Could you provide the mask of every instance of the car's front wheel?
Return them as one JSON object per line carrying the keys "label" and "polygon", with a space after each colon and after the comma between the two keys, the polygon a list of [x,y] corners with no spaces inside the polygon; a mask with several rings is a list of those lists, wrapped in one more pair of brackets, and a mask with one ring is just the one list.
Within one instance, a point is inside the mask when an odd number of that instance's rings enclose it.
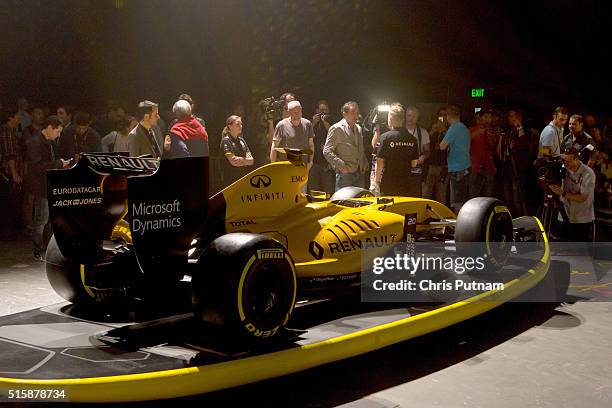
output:
{"label": "car's front wheel", "polygon": [[466,202],[461,209],[457,217],[455,231],[455,242],[457,246],[457,252],[462,255],[477,257],[483,257],[487,268],[499,268],[503,267],[510,253],[513,242],[513,226],[511,214],[507,207],[498,199],[487,197],[477,197]]}
{"label": "car's front wheel", "polygon": [[293,262],[288,252],[279,242],[263,235],[244,233],[233,233],[219,237],[212,242],[199,261],[200,267],[192,277],[193,305],[196,319],[220,327],[225,334],[231,336],[237,335],[256,341],[261,341],[275,337],[286,325],[294,308],[296,296],[296,277]]}

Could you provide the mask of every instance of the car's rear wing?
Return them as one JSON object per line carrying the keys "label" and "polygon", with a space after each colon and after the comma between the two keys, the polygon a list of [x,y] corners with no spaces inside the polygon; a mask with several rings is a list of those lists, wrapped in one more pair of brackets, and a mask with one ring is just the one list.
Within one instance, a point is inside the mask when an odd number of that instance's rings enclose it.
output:
{"label": "car's rear wing", "polygon": [[190,243],[206,222],[209,186],[208,175],[208,157],[198,157],[164,160],[141,157],[129,157],[112,154],[83,154],[78,164],[67,170],[52,170],[47,173],[50,217],[57,243],[63,255],[80,263],[87,263],[100,255],[103,241],[111,238],[115,226],[123,220],[128,221],[132,239],[140,265],[145,270],[156,264],[165,265],[168,259],[186,259]]}

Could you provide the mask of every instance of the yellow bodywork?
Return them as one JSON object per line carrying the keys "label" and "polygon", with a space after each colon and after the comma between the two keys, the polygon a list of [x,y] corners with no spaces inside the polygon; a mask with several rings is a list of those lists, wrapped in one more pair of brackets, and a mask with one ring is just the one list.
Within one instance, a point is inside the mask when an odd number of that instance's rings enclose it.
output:
{"label": "yellow bodywork", "polygon": [[330,201],[310,202],[302,190],[307,182],[307,167],[286,161],[273,163],[260,167],[229,186],[222,191],[226,204],[225,227],[227,232],[249,232],[267,235],[281,242],[289,251],[294,260],[298,278],[349,274],[361,271],[363,248],[374,249],[367,251],[369,257],[380,256],[389,249],[385,245],[400,241],[403,235],[405,214],[417,213],[417,231],[432,227],[422,225],[427,218],[455,218],[454,213],[445,206],[435,201],[420,198],[394,197],[392,203],[378,204],[376,197],[354,199],[367,204],[353,209]]}
{"label": "yellow bodywork", "polygon": [[[519,276],[505,282],[505,289],[484,292],[467,299],[414,315],[407,313],[405,318],[309,344],[295,346],[272,352],[205,365],[135,374],[81,378],[45,379],[0,378],[0,396],[7,396],[9,390],[63,390],[70,402],[116,402],[178,397],[208,392],[285,375],[375,350],[446,327],[486,312],[516,297],[537,285],[547,274],[550,264],[550,251],[546,235],[542,234],[543,253],[541,259]],[[310,203],[300,192],[306,181],[306,168],[285,162],[271,164],[258,169],[223,190],[226,201],[226,232],[248,231],[262,233],[273,237],[284,243],[295,260],[298,277],[348,273],[360,271],[361,250],[356,242],[383,236],[393,237],[392,243],[403,234],[404,214],[417,213],[417,231],[430,227],[421,224],[429,217],[455,219],[453,213],[441,203],[423,199],[396,197],[393,204],[376,204],[376,198],[357,199],[371,203],[363,207],[349,208],[329,202]],[[315,260],[308,247],[310,241],[326,247],[321,259]],[[328,247],[332,242],[340,245],[342,250],[332,252]],[[335,237],[342,232],[337,231],[342,224],[346,227],[344,239]],[[540,232],[544,230],[540,222],[536,219]],[[429,214],[428,204],[436,214]],[[363,229],[357,227],[354,223],[362,223]],[[365,222],[374,225],[369,230]]]}

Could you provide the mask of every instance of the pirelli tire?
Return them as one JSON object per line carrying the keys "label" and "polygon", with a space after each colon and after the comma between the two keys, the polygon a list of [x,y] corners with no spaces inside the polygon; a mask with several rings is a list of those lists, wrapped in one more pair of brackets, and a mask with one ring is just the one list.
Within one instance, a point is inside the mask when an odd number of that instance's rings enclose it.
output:
{"label": "pirelli tire", "polygon": [[[65,257],[61,251],[53,235],[48,244],[45,257],[45,263],[47,278],[54,291],[64,299],[79,307],[100,309],[110,311],[122,310],[128,307],[132,300],[127,294],[126,288],[102,289],[91,287],[86,284],[86,276],[88,272],[88,267]],[[110,239],[119,243],[132,244],[130,227],[126,221],[122,220],[113,229]]]}
{"label": "pirelli tire", "polygon": [[103,289],[87,285],[88,265],[80,264],[71,259],[64,257],[58,246],[54,236],[52,236],[47,247],[45,258],[45,263],[47,278],[51,286],[57,294],[74,305],[84,309],[95,309],[99,311],[115,312],[125,310],[131,301],[126,287],[107,288]]}
{"label": "pirelli tire", "polygon": [[372,197],[374,196],[370,191],[363,188],[352,186],[347,186],[349,187],[344,187],[335,192],[330,198],[329,201],[339,200],[343,200],[355,198]]}
{"label": "pirelli tire", "polygon": [[510,254],[514,239],[512,217],[510,212],[503,202],[497,199],[488,197],[476,197],[466,202],[462,207],[457,217],[455,229],[455,242],[459,256],[483,257],[484,270],[474,270],[470,272],[488,272],[502,268],[505,264]]}
{"label": "pirelli tire", "polygon": [[200,258],[198,271],[192,275],[193,307],[195,319],[219,327],[222,333],[230,337],[239,336],[253,342],[262,342],[273,338],[282,332],[293,311],[296,299],[296,275],[293,260],[285,248],[278,241],[262,235],[246,233],[230,233],[215,239]]}
{"label": "pirelli tire", "polygon": [[129,223],[124,220],[120,220],[113,229],[111,236],[111,240],[116,241],[121,241],[127,244],[132,244],[132,239],[130,227]]}

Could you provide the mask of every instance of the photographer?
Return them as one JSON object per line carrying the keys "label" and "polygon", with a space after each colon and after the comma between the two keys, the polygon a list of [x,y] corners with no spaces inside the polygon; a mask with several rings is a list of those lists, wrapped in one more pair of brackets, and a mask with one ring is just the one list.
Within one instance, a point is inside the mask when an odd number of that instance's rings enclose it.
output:
{"label": "photographer", "polygon": [[561,239],[564,241],[583,242],[587,242],[591,241],[591,234],[594,218],[594,192],[596,179],[593,170],[580,161],[579,156],[579,151],[572,147],[561,156],[567,172],[561,186],[554,184],[549,185],[550,191],[559,196],[569,218],[569,225],[564,223],[560,214],[558,220],[562,222],[561,229]]}
{"label": "photographer", "polygon": [[320,100],[317,104],[316,113],[313,117],[312,121],[314,134],[314,147],[313,164],[309,174],[308,186],[308,190],[313,191],[324,191],[331,194],[335,188],[335,173],[323,155],[323,148],[325,144],[329,128],[331,127],[331,117],[329,114],[329,106],[327,100]]}

